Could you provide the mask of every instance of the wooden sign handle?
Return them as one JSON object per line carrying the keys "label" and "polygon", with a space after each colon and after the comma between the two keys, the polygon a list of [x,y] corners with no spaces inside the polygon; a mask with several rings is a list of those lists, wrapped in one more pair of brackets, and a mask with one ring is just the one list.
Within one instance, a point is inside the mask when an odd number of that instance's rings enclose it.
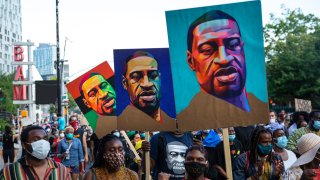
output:
{"label": "wooden sign handle", "polygon": [[121,130],[123,131],[120,131],[121,134],[125,139],[129,146],[131,150],[134,154],[136,159],[139,160],[141,160],[141,157],[140,157],[132,144],[125,131]]}
{"label": "wooden sign handle", "polygon": [[[146,180],[151,180],[150,169],[150,152],[148,151],[144,153],[145,163],[145,174]],[[148,131],[144,134],[146,134],[145,139],[147,141],[149,141],[149,136],[150,138],[149,131]]]}
{"label": "wooden sign handle", "polygon": [[231,157],[230,152],[230,148],[229,139],[228,128],[223,128],[223,139],[224,151],[225,157],[226,171],[228,180],[233,180],[232,171]]}

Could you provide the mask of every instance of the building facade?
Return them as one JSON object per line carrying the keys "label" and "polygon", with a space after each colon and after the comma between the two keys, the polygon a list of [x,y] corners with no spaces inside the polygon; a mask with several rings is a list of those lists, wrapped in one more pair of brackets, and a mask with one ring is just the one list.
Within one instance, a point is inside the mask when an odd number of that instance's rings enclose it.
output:
{"label": "building facade", "polygon": [[21,42],[22,40],[22,34],[21,11],[21,0],[0,0],[0,74],[9,74],[14,72],[14,66],[12,65],[13,59],[13,45],[11,45],[15,42]]}
{"label": "building facade", "polygon": [[54,45],[44,43],[40,43],[38,47],[33,51],[33,60],[37,69],[44,80],[47,80],[51,78],[56,76],[55,62],[56,58],[56,46]]}

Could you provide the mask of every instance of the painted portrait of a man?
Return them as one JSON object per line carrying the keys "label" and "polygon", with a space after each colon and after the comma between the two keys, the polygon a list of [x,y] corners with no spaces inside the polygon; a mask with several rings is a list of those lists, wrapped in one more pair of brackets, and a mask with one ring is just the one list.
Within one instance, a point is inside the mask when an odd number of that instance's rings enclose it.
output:
{"label": "painted portrait of a man", "polygon": [[70,94],[71,94],[84,116],[82,117],[81,121],[89,123],[94,131],[99,137],[103,137],[107,133],[109,133],[117,128],[116,110],[117,106],[116,99],[116,94],[114,86],[114,72],[107,61],[103,61],[103,62],[94,67],[70,82],[66,86]]}
{"label": "painted portrait of a man", "polygon": [[120,129],[151,130],[172,130],[176,129],[175,112],[175,108],[173,92],[171,71],[170,67],[169,50],[168,48],[150,48],[148,49],[122,49],[114,50],[115,68],[115,87],[117,95],[117,108],[118,126]]}
{"label": "painted portrait of a man", "polygon": [[116,104],[116,96],[114,88],[112,86],[101,74],[97,73],[91,73],[84,76],[80,84],[79,89],[83,99],[83,103],[87,106],[86,107],[93,110],[100,115],[104,116],[113,115],[115,114]]}
{"label": "painted portrait of a man", "polygon": [[246,69],[244,47],[244,42],[241,36],[239,25],[235,19],[228,14],[218,10],[212,10],[202,15],[190,25],[187,38],[187,62],[190,67],[196,74],[197,80],[200,86],[200,90],[227,101],[232,104],[246,111],[250,111],[250,109],[245,88],[246,78]]}
{"label": "painted portrait of a man", "polygon": [[130,104],[147,114],[158,122],[161,122],[160,111],[160,94],[161,86],[160,73],[159,73],[157,60],[153,56],[153,55],[145,51],[138,51],[126,58],[126,64],[124,67],[125,71],[124,72],[122,81],[124,89],[128,92],[130,99]]}
{"label": "painted portrait of a man", "polygon": [[210,6],[166,11],[166,19],[170,53],[171,67],[176,108],[177,119],[179,123],[179,129],[184,131],[191,130],[247,125],[268,122],[268,105],[267,88],[265,66],[262,24],[261,6],[261,2],[257,1],[251,1],[247,2],[235,3]]}

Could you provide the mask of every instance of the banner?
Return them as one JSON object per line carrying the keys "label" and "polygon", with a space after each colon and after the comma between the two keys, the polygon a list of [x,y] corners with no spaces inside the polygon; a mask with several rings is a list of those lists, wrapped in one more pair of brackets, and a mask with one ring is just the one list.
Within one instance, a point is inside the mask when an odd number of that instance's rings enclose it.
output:
{"label": "banner", "polygon": [[128,49],[114,50],[115,78],[115,83],[117,98],[117,105],[118,129],[125,130],[143,130],[147,131],[164,130],[176,130],[175,107],[173,92],[169,52],[168,48],[155,48],[153,49]]}
{"label": "banner", "polygon": [[116,95],[114,87],[114,73],[107,61],[106,61],[90,70],[71,82],[66,85],[67,89],[75,100],[77,104],[92,128],[100,138],[113,130],[117,129],[116,112]]}
{"label": "banner", "polygon": [[312,104],[310,100],[299,99],[295,98],[295,111],[304,111],[310,113],[312,110]]}
{"label": "banner", "polygon": [[206,7],[169,11],[166,12],[166,18],[169,43],[171,65],[176,111],[179,129],[183,131],[190,130],[196,130],[221,127],[241,126],[264,123],[268,123],[268,102],[266,80],[262,26],[261,5],[261,1],[251,1],[247,2]]}

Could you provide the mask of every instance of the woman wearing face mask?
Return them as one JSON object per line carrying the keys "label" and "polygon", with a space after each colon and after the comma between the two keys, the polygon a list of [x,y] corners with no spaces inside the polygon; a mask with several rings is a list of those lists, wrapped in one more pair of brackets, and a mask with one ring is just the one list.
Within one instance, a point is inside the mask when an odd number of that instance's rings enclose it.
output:
{"label": "woman wearing face mask", "polygon": [[[52,132],[54,133],[54,135],[51,146],[51,150],[54,156],[53,155],[53,159],[57,162],[61,162],[61,160],[58,156],[58,146],[60,142],[63,138],[64,136],[64,135],[63,131],[60,131],[56,130]],[[49,141],[50,143],[50,138]],[[62,135],[63,137],[61,137]]]}
{"label": "woman wearing face mask", "polygon": [[284,167],[283,162],[280,156],[272,152],[272,137],[271,133],[262,126],[257,126],[253,132],[251,138],[250,151],[244,153],[237,157],[233,173],[233,178],[239,180],[250,178],[253,179],[258,179],[267,180],[271,179],[273,180],[280,179],[283,172]]}
{"label": "woman wearing face mask", "polygon": [[87,180],[107,180],[111,179],[122,180],[126,180],[130,179],[133,180],[138,180],[137,174],[128,168],[124,167],[124,148],[122,143],[119,138],[113,135],[109,134],[102,138],[100,143],[96,160],[91,170],[86,173],[85,178]]}
{"label": "woman wearing face mask", "polygon": [[291,167],[291,166],[296,160],[297,159],[295,154],[291,151],[284,148],[288,145],[287,144],[288,140],[286,136],[285,137],[284,126],[277,123],[276,123],[277,125],[271,131],[273,132],[272,136],[273,140],[273,147],[274,153],[280,155],[284,163],[284,170],[286,170]]}
{"label": "woman wearing face mask", "polygon": [[65,130],[65,139],[61,140],[58,146],[58,152],[59,156],[62,160],[62,164],[63,164],[70,169],[72,178],[74,180],[78,179],[79,173],[83,171],[84,164],[84,157],[81,143],[79,139],[73,137],[74,129],[71,127],[67,127]]}

